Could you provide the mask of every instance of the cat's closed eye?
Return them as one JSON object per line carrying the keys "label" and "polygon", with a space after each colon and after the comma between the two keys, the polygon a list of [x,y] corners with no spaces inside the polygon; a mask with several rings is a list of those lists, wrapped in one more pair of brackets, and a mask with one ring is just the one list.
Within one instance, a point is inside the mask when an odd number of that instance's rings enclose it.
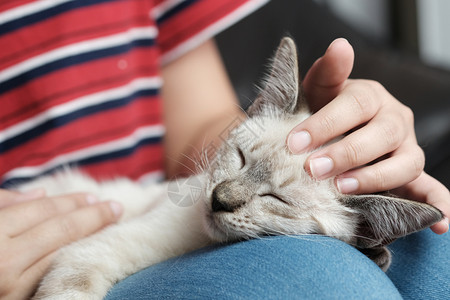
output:
{"label": "cat's closed eye", "polygon": [[268,193],[259,195],[261,197],[271,197],[271,198],[279,201],[285,204],[289,205],[290,204],[281,197],[275,194],[271,193]]}

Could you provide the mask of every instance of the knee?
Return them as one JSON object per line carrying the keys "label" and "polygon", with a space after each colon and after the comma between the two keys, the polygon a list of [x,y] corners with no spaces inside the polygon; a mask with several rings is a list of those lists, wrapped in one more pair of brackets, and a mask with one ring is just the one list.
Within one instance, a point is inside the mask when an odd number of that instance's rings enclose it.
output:
{"label": "knee", "polygon": [[236,249],[235,255],[239,256],[242,267],[250,271],[246,278],[251,286],[257,286],[276,293],[274,296],[283,298],[295,295],[301,298],[314,299],[349,297],[381,299],[390,299],[401,298],[395,286],[380,268],[364,255],[353,247],[336,239],[322,236],[301,236],[297,237],[276,237],[250,241],[234,245]]}

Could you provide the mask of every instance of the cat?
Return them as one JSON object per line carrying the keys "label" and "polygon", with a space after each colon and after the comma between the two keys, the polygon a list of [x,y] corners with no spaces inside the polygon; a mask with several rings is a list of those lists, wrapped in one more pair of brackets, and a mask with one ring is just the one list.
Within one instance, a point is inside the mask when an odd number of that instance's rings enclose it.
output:
{"label": "cat", "polygon": [[[318,181],[310,177],[302,167],[308,154],[292,155],[285,145],[286,136],[293,127],[310,116],[300,85],[296,46],[292,38],[286,37],[281,42],[271,62],[270,71],[257,98],[247,111],[248,118],[232,130],[213,158],[203,166],[203,172],[188,179],[190,183],[182,181],[173,181],[143,186],[124,178],[103,182],[98,182],[78,171],[69,169],[55,175],[41,178],[19,187],[23,191],[38,187],[44,187],[49,195],[83,191],[91,193],[102,199],[112,199],[123,203],[124,213],[119,223],[108,227],[96,234],[62,248],[39,286],[33,299],[102,299],[114,283],[146,267],[193,250],[215,243],[236,241],[272,235],[290,235],[319,234],[334,237],[354,246],[369,257],[385,272],[390,265],[391,257],[386,245],[397,238],[428,227],[442,219],[442,213],[433,206],[385,195],[343,195],[338,192],[332,179]],[[194,201],[182,205],[177,200],[190,195]],[[198,192],[192,193],[193,187]]]}

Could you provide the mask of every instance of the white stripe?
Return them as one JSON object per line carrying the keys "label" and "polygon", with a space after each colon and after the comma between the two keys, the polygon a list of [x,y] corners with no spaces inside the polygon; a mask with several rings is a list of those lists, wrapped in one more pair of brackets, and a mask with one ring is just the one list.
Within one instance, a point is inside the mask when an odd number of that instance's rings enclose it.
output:
{"label": "white stripe", "polygon": [[194,49],[202,43],[211,38],[217,34],[241,19],[252,12],[256,10],[268,2],[270,0],[253,0],[246,3],[238,8],[234,11],[218,21],[197,34],[190,39],[182,43],[173,49],[163,55],[161,59],[162,64],[166,64],[171,61],[181,56],[190,50]]}
{"label": "white stripe", "polygon": [[137,78],[125,85],[107,90],[81,97],[53,107],[31,118],[5,129],[0,132],[0,143],[15,136],[16,136],[41,124],[48,120],[62,116],[81,109],[87,107],[127,97],[140,90],[152,88],[159,88],[162,84],[162,79],[159,77],[148,77],[144,78]]}
{"label": "white stripe", "polygon": [[153,8],[150,14],[150,15],[153,20],[157,20],[159,18],[168,11],[180,3],[186,1],[184,0],[166,0],[157,6]]}
{"label": "white stripe", "polygon": [[137,180],[139,183],[140,184],[146,186],[150,184],[163,181],[165,178],[165,173],[162,171],[152,171],[154,172],[147,173],[139,177]]}
{"label": "white stripe", "polygon": [[10,21],[24,17],[47,9],[58,5],[62,3],[73,1],[74,0],[42,0],[40,1],[35,1],[28,4],[22,5],[18,7],[13,8],[4,12],[0,14],[0,25],[1,25]]}
{"label": "white stripe", "polygon": [[12,170],[4,175],[4,182],[12,178],[33,177],[40,175],[49,170],[58,166],[66,165],[72,162],[75,162],[87,158],[124,149],[131,148],[138,144],[143,139],[162,136],[164,133],[164,129],[163,125],[151,125],[153,126],[142,127],[137,129],[129,136],[102,144],[93,146],[69,153],[57,156],[44,164],[37,166],[23,167]]}
{"label": "white stripe", "polygon": [[91,52],[96,50],[105,49],[121,45],[127,44],[134,40],[145,38],[155,38],[157,34],[157,29],[154,27],[136,27],[124,32],[117,34],[99,38],[84,41],[77,43],[64,46],[26,60],[18,64],[12,66],[0,72],[0,83],[10,79],[28,71],[49,63],[57,60],[84,53]]}

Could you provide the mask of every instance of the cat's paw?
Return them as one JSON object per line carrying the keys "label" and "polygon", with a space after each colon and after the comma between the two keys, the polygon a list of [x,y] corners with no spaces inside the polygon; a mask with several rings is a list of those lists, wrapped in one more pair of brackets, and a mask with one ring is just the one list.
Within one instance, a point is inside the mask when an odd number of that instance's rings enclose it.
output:
{"label": "cat's paw", "polygon": [[92,276],[78,272],[75,270],[64,270],[67,272],[62,272],[63,270],[59,269],[53,269],[50,273],[45,276],[33,298],[34,299],[44,299],[55,300],[59,299],[88,300],[92,300],[103,299],[104,295],[106,294],[105,287],[102,283],[101,277],[97,282]]}
{"label": "cat's paw", "polygon": [[92,300],[103,299],[108,288],[101,284],[101,280],[96,282],[92,277],[87,276],[87,277],[80,273],[73,272],[61,274],[60,270],[54,269],[44,278],[33,298],[35,300],[47,299],[50,300],[64,299],[83,300]]}
{"label": "cat's paw", "polygon": [[33,299],[73,299],[90,300],[103,299],[111,285],[111,284],[104,276],[99,265],[88,261],[87,256],[82,252],[77,256],[73,254],[70,247],[62,250],[53,263],[49,271],[42,280]]}

